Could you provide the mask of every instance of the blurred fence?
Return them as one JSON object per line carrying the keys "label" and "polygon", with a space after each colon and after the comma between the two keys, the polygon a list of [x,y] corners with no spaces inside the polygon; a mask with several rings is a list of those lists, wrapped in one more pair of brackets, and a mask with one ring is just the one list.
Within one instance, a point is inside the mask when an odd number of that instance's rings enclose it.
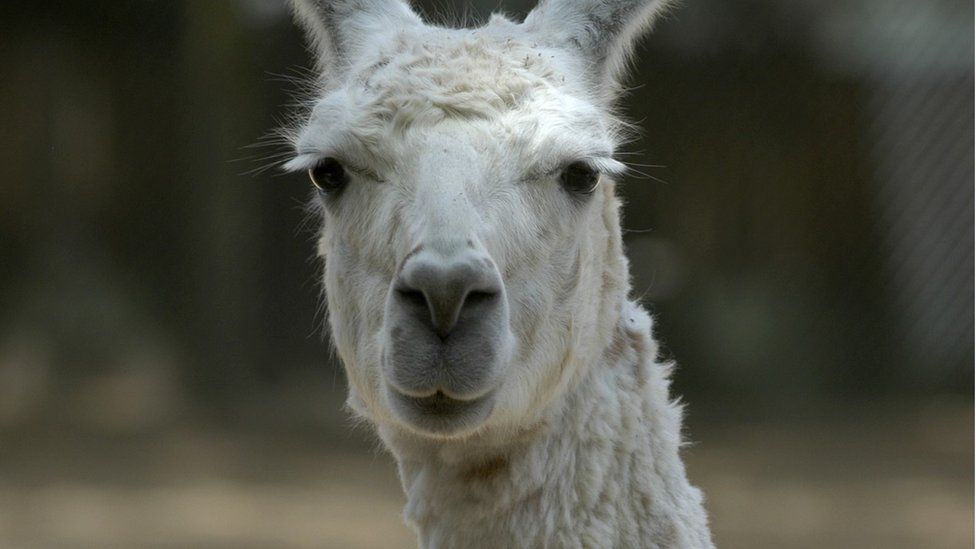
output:
{"label": "blurred fence", "polygon": [[[963,0],[689,1],[665,20],[638,53],[624,111],[645,130],[622,158],[647,175],[625,181],[627,241],[635,275],[635,294],[656,308],[661,336],[680,364],[679,389],[745,403],[813,395],[969,392],[973,347],[973,5]],[[0,275],[0,420],[17,421],[54,407],[111,417],[118,407],[147,422],[201,400],[214,405],[308,379],[330,382],[336,376],[320,335],[319,291],[309,224],[303,225],[304,179],[248,172],[261,165],[264,152],[248,149],[287,112],[289,77],[310,63],[285,7],[277,1],[207,2],[118,1],[64,3],[6,2],[0,8],[0,105],[0,237],[3,243]],[[484,17],[496,4],[483,2],[465,8],[472,19]],[[463,10],[441,3],[419,2],[426,14]],[[518,16],[531,6],[516,2],[504,7]]]}

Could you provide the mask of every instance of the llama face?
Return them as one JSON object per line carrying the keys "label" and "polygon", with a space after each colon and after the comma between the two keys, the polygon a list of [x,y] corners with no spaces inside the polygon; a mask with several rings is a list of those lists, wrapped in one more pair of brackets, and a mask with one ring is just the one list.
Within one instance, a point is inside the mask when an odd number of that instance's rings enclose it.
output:
{"label": "llama face", "polygon": [[[327,56],[321,65],[338,76],[327,83],[308,120],[295,136],[296,156],[286,167],[309,170],[318,188],[323,224],[320,246],[333,340],[350,379],[350,406],[375,422],[428,437],[464,437],[480,431],[516,429],[532,422],[605,346],[612,304],[626,286],[625,265],[621,264],[615,199],[609,176],[623,169],[613,158],[614,122],[605,110],[607,86],[594,84],[593,59],[548,39],[545,28],[554,22],[536,15],[520,26],[499,18],[477,31],[425,27],[403,4],[367,1],[366,9],[352,10],[345,20],[356,29],[321,29],[312,37]],[[314,34],[323,8],[334,19],[344,3],[326,7],[299,2],[298,11]]]}

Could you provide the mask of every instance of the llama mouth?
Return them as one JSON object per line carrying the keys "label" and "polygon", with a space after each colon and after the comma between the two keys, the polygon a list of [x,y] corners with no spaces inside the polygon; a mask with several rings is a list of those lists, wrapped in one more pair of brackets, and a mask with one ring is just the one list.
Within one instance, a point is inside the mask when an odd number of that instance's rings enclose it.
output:
{"label": "llama mouth", "polygon": [[391,388],[389,391],[393,409],[397,415],[415,429],[427,434],[446,436],[456,435],[474,428],[481,424],[492,412],[495,402],[494,393],[489,393],[474,399],[459,399],[453,398],[440,391],[430,396],[418,397],[409,396]]}

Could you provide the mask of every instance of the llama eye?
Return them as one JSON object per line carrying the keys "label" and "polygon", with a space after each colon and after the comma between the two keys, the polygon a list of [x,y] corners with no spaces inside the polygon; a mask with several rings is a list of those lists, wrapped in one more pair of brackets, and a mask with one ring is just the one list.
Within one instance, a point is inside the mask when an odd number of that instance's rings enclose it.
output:
{"label": "llama eye", "polygon": [[348,183],[348,174],[341,164],[335,158],[325,158],[308,171],[311,181],[320,192],[324,194],[333,194],[343,188]]}
{"label": "llama eye", "polygon": [[585,195],[591,194],[595,189],[599,180],[599,173],[584,162],[574,162],[565,168],[561,175],[561,181],[566,190],[574,194]]}

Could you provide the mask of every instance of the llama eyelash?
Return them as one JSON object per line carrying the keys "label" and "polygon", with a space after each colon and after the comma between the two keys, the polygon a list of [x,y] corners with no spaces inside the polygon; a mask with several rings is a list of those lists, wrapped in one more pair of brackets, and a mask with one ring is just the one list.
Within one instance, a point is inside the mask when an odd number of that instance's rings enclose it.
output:
{"label": "llama eyelash", "polygon": [[382,183],[387,181],[374,171],[351,162],[339,155],[325,155],[319,152],[313,153],[300,153],[296,156],[282,165],[281,169],[287,173],[294,173],[306,171],[314,167],[325,158],[333,157],[338,159],[343,166],[348,172]]}
{"label": "llama eyelash", "polygon": [[324,157],[317,153],[300,153],[281,165],[281,170],[287,173],[301,172],[312,168]]}
{"label": "llama eyelash", "polygon": [[619,176],[625,174],[628,170],[625,164],[610,157],[585,158],[583,161],[592,167],[595,171],[608,176]]}
{"label": "llama eyelash", "polygon": [[577,159],[571,159],[552,164],[544,168],[531,171],[532,172],[521,180],[525,182],[537,181],[541,179],[550,178],[557,176],[568,166],[576,162],[582,162],[599,174],[610,177],[616,177],[624,174],[629,170],[625,164],[610,157],[598,156],[590,156]]}

